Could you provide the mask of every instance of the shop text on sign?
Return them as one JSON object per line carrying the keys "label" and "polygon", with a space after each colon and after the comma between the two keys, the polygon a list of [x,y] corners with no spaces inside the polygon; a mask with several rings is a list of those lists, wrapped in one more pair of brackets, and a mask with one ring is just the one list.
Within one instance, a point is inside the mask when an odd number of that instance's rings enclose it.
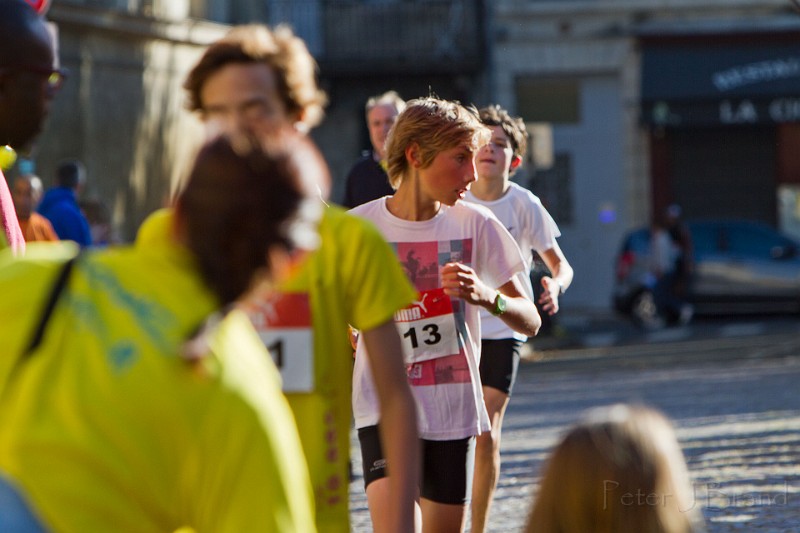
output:
{"label": "shop text on sign", "polygon": [[722,100],[719,104],[719,121],[724,124],[747,124],[769,122],[781,123],[786,122],[800,122],[800,98],[779,97],[768,101],[753,101],[748,99],[736,100]]}

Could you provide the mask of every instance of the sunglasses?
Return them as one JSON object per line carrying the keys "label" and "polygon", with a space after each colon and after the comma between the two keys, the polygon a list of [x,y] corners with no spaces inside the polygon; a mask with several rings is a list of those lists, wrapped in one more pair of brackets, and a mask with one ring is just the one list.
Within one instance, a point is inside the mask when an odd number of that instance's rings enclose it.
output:
{"label": "sunglasses", "polygon": [[68,71],[65,69],[56,69],[45,67],[40,67],[29,65],[25,65],[23,66],[15,66],[4,68],[0,68],[0,72],[17,71],[21,71],[30,72],[46,76],[47,89],[52,92],[58,91],[62,86],[68,75]]}

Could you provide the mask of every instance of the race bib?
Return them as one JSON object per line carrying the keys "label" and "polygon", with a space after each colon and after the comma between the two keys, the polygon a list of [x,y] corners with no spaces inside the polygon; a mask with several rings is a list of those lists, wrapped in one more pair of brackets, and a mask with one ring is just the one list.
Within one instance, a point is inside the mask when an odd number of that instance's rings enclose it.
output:
{"label": "race bib", "polygon": [[251,306],[248,310],[249,315],[281,374],[284,392],[312,392],[314,388],[313,332],[308,294],[304,293],[273,294],[265,300]]}
{"label": "race bib", "polygon": [[402,340],[405,354],[405,362],[409,364],[459,354],[460,350],[456,325],[456,320],[450,299],[441,288],[421,292],[418,300],[408,307],[397,311],[395,315],[395,323]]}

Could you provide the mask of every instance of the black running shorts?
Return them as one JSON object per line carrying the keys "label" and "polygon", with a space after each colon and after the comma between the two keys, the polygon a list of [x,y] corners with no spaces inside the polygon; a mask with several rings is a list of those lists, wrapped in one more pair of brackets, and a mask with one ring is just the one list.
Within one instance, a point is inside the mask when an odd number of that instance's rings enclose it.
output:
{"label": "black running shorts", "polygon": [[523,342],[513,338],[505,339],[482,339],[481,357],[479,368],[482,385],[497,389],[510,396],[517,376],[520,357],[520,352]]}
{"label": "black running shorts", "polygon": [[[444,441],[421,440],[423,464],[420,493],[421,497],[438,503],[460,505],[468,503],[471,495],[474,461],[475,437]],[[387,464],[381,445],[377,425],[358,429],[358,435],[361,449],[363,472],[365,488],[373,481],[387,476]]]}

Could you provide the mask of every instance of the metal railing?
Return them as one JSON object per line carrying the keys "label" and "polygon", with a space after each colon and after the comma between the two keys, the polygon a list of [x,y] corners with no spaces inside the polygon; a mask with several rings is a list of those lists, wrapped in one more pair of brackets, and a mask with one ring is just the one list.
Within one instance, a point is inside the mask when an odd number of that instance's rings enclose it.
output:
{"label": "metal railing", "polygon": [[347,69],[349,62],[367,62],[380,69],[429,70],[427,69],[462,71],[478,67],[481,61],[484,39],[481,8],[483,2],[464,0],[401,1],[374,3],[339,0],[324,3],[324,49],[320,59],[339,69]]}
{"label": "metal railing", "polygon": [[327,71],[418,72],[433,71],[444,74],[476,71],[481,69],[485,41],[483,0],[271,0],[233,5],[220,0],[193,1],[185,0],[59,0],[64,4],[104,9],[147,17],[175,19],[187,16],[211,19],[215,22],[236,24],[261,19],[268,24],[289,23],[306,42],[310,50]]}

